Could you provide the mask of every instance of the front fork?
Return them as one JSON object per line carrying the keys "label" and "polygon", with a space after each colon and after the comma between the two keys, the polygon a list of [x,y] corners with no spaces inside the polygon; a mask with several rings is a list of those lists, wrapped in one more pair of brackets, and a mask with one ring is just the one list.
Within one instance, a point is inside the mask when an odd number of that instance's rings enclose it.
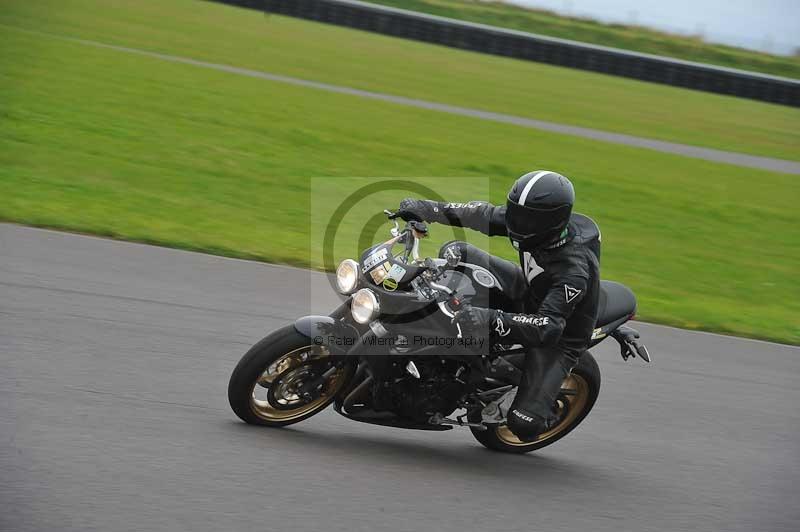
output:
{"label": "front fork", "polygon": [[330,354],[330,363],[326,369],[303,384],[298,391],[299,396],[311,401],[313,394],[321,390],[330,376],[347,364],[354,364],[353,359],[348,359],[347,354],[358,342],[360,332],[343,318],[349,311],[349,300],[333,311],[330,316],[313,315],[305,316],[296,320],[294,326],[296,331],[307,338],[310,345],[326,347]]}

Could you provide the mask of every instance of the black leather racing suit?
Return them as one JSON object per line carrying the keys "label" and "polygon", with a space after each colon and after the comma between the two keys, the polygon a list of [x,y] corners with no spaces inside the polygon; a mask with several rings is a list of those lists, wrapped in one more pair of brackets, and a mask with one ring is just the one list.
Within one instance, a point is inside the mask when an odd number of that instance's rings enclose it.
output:
{"label": "black leather racing suit", "polygon": [[[562,383],[590,343],[598,313],[600,237],[599,227],[589,218],[580,214],[573,214],[570,219],[566,238],[546,248],[531,253],[519,251],[519,266],[463,242],[451,242],[442,247],[457,246],[462,256],[462,261],[480,265],[494,273],[507,295],[515,301],[513,308],[505,308],[498,318],[500,322],[492,325],[492,332],[504,343],[518,343],[530,348],[526,356],[523,378],[507,418],[509,428],[521,438],[532,439],[546,430]],[[427,221],[470,228],[491,236],[506,236],[505,206],[495,206],[486,202],[438,203],[428,212]]]}

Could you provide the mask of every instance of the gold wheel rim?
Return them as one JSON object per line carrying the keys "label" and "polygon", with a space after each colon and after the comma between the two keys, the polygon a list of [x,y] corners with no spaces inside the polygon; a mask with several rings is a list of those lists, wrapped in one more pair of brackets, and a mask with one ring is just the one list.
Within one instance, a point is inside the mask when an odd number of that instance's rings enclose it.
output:
{"label": "gold wheel rim", "polygon": [[[331,355],[326,347],[319,346],[305,346],[285,354],[269,365],[254,383],[250,395],[250,408],[256,416],[267,421],[289,421],[319,410],[325,406],[330,398],[338,392],[344,383],[345,368],[340,368],[328,378],[319,397],[308,403],[302,404],[296,408],[292,409],[277,408],[270,403],[266,396],[268,390],[278,376],[292,372],[299,374],[313,363]],[[263,398],[256,397],[260,391]]]}
{"label": "gold wheel rim", "polygon": [[[569,375],[562,384],[562,390],[569,390],[571,394],[559,396],[559,402],[568,402],[568,413],[557,425],[548,431],[540,434],[536,440],[525,442],[521,440],[504,424],[495,428],[496,434],[503,443],[514,446],[524,446],[541,443],[547,440],[554,438],[567,430],[583,411],[589,399],[589,386],[585,379],[579,375]],[[565,408],[566,404],[559,407]]]}

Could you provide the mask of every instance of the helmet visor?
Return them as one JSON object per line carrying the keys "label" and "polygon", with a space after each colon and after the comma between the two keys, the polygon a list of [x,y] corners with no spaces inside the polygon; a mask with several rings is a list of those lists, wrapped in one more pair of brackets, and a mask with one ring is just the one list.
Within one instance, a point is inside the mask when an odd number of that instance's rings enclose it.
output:
{"label": "helmet visor", "polygon": [[533,208],[520,205],[508,199],[505,219],[507,228],[509,232],[522,237],[531,237],[536,235],[550,232],[555,228],[561,227],[569,216],[571,209],[571,205],[563,205],[551,208]]}

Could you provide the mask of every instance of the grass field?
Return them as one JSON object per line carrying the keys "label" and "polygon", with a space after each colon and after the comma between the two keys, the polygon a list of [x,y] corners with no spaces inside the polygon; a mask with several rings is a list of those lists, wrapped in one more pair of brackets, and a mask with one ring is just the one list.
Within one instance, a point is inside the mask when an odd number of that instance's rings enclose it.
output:
{"label": "grass field", "polygon": [[374,3],[475,22],[542,34],[550,36],[695,61],[789,77],[800,78],[800,57],[780,56],[729,46],[704,42],[698,38],[665,33],[643,27],[620,24],[604,24],[591,19],[561,16],[549,11],[532,9],[497,1],[471,0],[366,0]]}
{"label": "grass field", "polygon": [[[320,267],[309,251],[310,176],[329,176],[331,202],[339,201],[358,181],[347,176],[442,176],[426,182],[448,184],[454,201],[486,194],[470,180],[443,181],[454,176],[487,177],[490,198],[498,203],[514,176],[537,166],[562,169],[574,179],[579,193],[578,210],[592,215],[601,225],[604,237],[603,276],[630,284],[639,295],[641,318],[678,325],[800,343],[800,293],[796,279],[798,260],[796,178],[585,140],[279,84],[90,46],[2,27],[0,33],[0,219],[238,256]],[[396,193],[367,205],[366,216],[405,196]],[[357,234],[365,219],[349,217],[343,234]],[[511,256],[511,248],[496,238],[492,250]],[[435,229],[441,243],[449,232]]]}
{"label": "grass field", "polygon": [[168,53],[310,79],[475,108],[720,149],[795,160],[800,160],[800,109],[640,82],[633,80],[461,51],[289,18],[264,15],[256,11],[191,0],[108,0],[4,0],[0,13],[0,24]]}

